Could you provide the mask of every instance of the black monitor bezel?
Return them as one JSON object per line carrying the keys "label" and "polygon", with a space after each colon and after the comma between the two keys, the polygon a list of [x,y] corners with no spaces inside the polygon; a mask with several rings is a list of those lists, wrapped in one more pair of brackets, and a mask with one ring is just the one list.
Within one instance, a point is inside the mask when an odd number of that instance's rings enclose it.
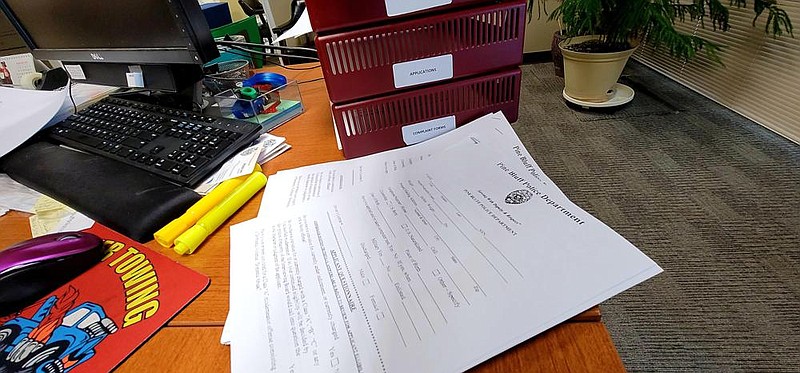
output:
{"label": "black monitor bezel", "polygon": [[0,0],[0,9],[5,13],[28,47],[35,58],[42,60],[57,60],[67,63],[83,63],[87,62],[102,63],[159,64],[201,64],[211,61],[219,55],[208,25],[197,0],[167,0],[175,16],[179,19],[181,27],[185,34],[187,42],[186,47],[154,48],[124,48],[56,49],[40,48],[36,45],[28,32],[15,16],[4,0]]}

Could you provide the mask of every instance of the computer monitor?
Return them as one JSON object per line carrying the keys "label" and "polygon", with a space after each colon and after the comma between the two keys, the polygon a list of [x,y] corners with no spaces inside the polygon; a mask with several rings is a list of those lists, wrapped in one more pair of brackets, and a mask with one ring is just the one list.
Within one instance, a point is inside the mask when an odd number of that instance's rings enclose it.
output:
{"label": "computer monitor", "polygon": [[[197,83],[202,80],[202,64],[216,58],[219,54],[197,0],[0,0],[0,6],[38,60],[60,60],[75,81],[125,87],[143,84],[143,88],[159,92],[186,93],[188,89],[196,96]],[[140,70],[143,82],[132,80]]]}

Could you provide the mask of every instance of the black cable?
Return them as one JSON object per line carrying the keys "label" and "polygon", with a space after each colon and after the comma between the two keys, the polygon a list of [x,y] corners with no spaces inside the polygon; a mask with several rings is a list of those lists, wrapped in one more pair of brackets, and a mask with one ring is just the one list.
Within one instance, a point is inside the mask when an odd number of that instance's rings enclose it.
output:
{"label": "black cable", "polygon": [[68,94],[70,98],[71,102],[73,106],[73,114],[77,114],[77,106],[75,102],[72,94],[72,90],[71,90],[73,82],[69,78],[67,86],[68,90]]}
{"label": "black cable", "polygon": [[303,81],[299,81],[298,84],[302,84],[309,83],[325,79],[322,77],[319,78],[317,78]]}
{"label": "black cable", "polygon": [[[311,67],[301,68],[297,68],[289,67],[285,65],[276,62],[270,61],[265,59],[264,62],[272,64],[280,67],[287,70],[297,71],[301,71],[312,70],[321,67],[319,64]],[[228,50],[223,53],[230,53],[238,56],[249,57],[247,58],[253,57],[249,53],[245,53],[235,50]]]}
{"label": "black cable", "polygon": [[316,53],[318,51],[314,48],[300,47],[274,46],[267,44],[262,44],[243,42],[230,41],[224,40],[216,41],[216,44],[226,46],[245,46],[262,48],[266,49],[281,50],[286,50],[307,51]]}
{"label": "black cable", "polygon": [[287,70],[300,71],[304,71],[316,69],[321,67],[320,63],[314,66],[303,68],[297,68],[289,67],[285,65],[275,62],[267,60],[264,62],[269,63],[280,67]]}
{"label": "black cable", "polygon": [[250,53],[266,56],[275,57],[286,57],[300,59],[304,59],[314,61],[319,61],[319,59],[315,57],[304,56],[288,54],[284,54],[270,53],[254,50],[249,49],[235,45],[230,45],[231,48],[233,48]]}
{"label": "black cable", "polygon": [[[311,67],[301,68],[297,68],[289,67],[285,65],[265,59],[264,62],[267,63],[278,66],[287,70],[300,71],[312,70],[320,67],[322,65],[316,65]],[[251,58],[252,56],[248,53],[241,52],[236,50],[228,50],[224,53],[230,53],[235,55],[240,56]]]}

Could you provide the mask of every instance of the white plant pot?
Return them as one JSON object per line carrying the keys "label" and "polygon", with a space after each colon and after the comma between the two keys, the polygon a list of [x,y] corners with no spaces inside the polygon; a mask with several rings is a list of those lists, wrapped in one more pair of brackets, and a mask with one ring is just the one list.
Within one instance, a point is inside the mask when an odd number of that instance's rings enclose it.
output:
{"label": "white plant pot", "polygon": [[577,44],[587,41],[599,39],[596,35],[569,38],[559,44],[563,57],[564,64],[565,94],[575,99],[590,102],[607,102],[614,94],[613,88],[620,76],[629,58],[638,46],[638,42],[631,41],[633,47],[626,51],[606,53],[593,53],[577,52],[564,48],[570,45]]}

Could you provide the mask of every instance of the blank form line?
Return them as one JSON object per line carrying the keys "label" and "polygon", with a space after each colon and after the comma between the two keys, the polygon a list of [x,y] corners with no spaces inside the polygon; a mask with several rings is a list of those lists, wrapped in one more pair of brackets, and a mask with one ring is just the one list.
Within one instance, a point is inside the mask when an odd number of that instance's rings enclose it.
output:
{"label": "blank form line", "polygon": [[448,277],[457,289],[469,306],[471,304],[464,294],[458,283],[453,279],[450,273],[440,260],[437,255],[434,255],[435,258],[447,275]]}
{"label": "blank form line", "polygon": [[340,226],[339,228],[341,232],[342,236],[342,240],[344,241],[345,245],[348,249],[351,259],[352,258],[354,257],[350,246],[342,227]]}
{"label": "blank form line", "polygon": [[519,275],[521,278],[525,278],[525,277],[521,272],[506,256],[502,251],[487,238],[484,235],[484,240],[502,256],[509,264]]}
{"label": "blank form line", "polygon": [[375,207],[383,219],[386,225],[390,232],[395,238],[397,237],[388,221],[384,215],[379,205],[375,203]]}
{"label": "blank form line", "polygon": [[409,288],[414,297],[416,301],[423,313],[426,319],[434,334],[436,334],[436,331],[426,311],[415,292],[412,286],[409,285]]}
{"label": "blank form line", "polygon": [[[456,211],[462,218],[468,222],[473,229],[480,232],[480,229],[476,226],[457,208],[449,199],[445,197],[445,199]],[[444,193],[434,184],[431,182],[428,184],[435,189],[444,197]],[[418,182],[424,189],[424,185],[419,181]],[[431,195],[431,199],[435,200],[435,198]]]}
{"label": "blank form line", "polygon": [[406,347],[408,346],[406,342],[402,332],[398,324],[386,297],[381,285],[368,259],[366,262],[375,280],[376,285],[378,288],[389,312],[404,345]]}
{"label": "blank form line", "polygon": [[432,294],[432,293],[428,287],[426,282],[424,281],[419,273],[417,273],[417,274],[419,278],[426,290],[429,295],[436,306],[445,322],[446,323],[448,323],[448,321],[442,310],[439,305],[436,299]]}
{"label": "blank form line", "polygon": [[[331,227],[331,232],[333,233],[336,243],[340,250],[341,252],[341,244],[340,244],[338,235],[336,234],[336,230],[331,218],[330,213],[331,212],[326,212],[327,218],[328,216],[329,223]],[[342,236],[344,239],[344,234]],[[351,252],[351,256],[352,258],[352,254]],[[348,249],[349,251],[349,246]]]}
{"label": "blank form line", "polygon": [[425,239],[423,235],[421,235],[421,234],[416,226],[410,219],[407,215],[404,215],[409,223],[416,232],[418,236],[419,236],[426,247],[430,247],[430,246]]}
{"label": "blank form line", "polygon": [[[507,258],[505,254],[484,236],[483,238],[494,248],[517,273],[523,278],[524,277],[520,270],[516,267],[512,261]],[[449,204],[455,209],[457,213],[473,227],[476,231],[481,232],[449,199],[446,199]],[[444,195],[438,187],[434,184],[430,183],[431,186],[437,190],[440,194]],[[458,229],[458,225],[454,224]]]}
{"label": "blank form line", "polygon": [[506,278],[496,266],[485,254],[464,232],[453,220],[448,213],[443,210],[439,203],[434,200],[433,202],[443,213],[450,221],[453,225],[461,234],[485,260],[494,270],[505,283],[508,284],[508,280]]}
{"label": "blank form line", "polygon": [[[435,228],[431,227],[434,232],[440,239],[440,242],[445,245],[453,257],[455,257],[460,265],[473,281],[480,289],[481,293],[487,296],[483,289],[481,285],[476,279],[472,273],[466,267],[461,259],[456,255],[452,249],[442,237]],[[438,255],[437,258],[438,261]]]}
{"label": "blank form line", "polygon": [[402,305],[411,323],[419,340],[421,341],[422,339],[412,317],[411,316],[404,302],[401,301],[401,305]]}
{"label": "blank form line", "polygon": [[[413,192],[423,201],[427,203],[426,199],[419,193],[413,185],[409,186]],[[436,219],[443,226],[447,226],[447,224],[439,218],[438,213],[437,215],[435,211],[431,211],[431,212]],[[436,201],[430,196],[434,203],[436,203]],[[419,213],[419,209],[415,209],[418,213]]]}

